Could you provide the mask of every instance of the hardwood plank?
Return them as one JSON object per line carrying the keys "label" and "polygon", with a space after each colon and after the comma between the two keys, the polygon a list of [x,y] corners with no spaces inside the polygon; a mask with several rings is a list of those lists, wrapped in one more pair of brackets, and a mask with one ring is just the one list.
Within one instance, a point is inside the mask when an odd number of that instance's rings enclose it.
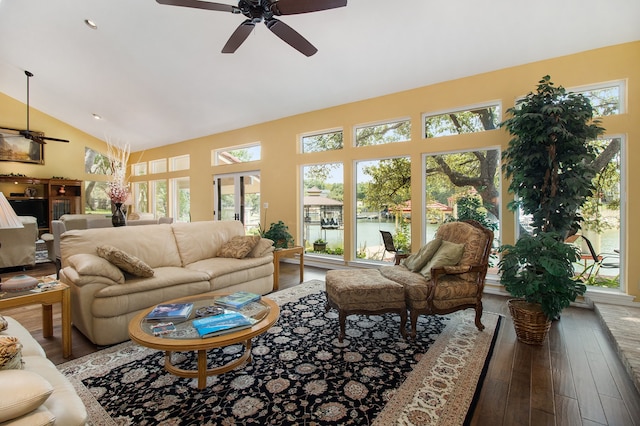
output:
{"label": "hardwood plank", "polygon": [[549,350],[549,342],[548,339],[540,346],[531,348],[531,407],[532,413],[531,418],[534,419],[533,412],[537,411],[539,416],[541,412],[553,415],[555,414],[554,399],[554,389],[553,384],[551,362]]}
{"label": "hardwood plank", "polygon": [[564,334],[567,346],[568,357],[570,362],[580,408],[583,419],[590,420],[600,423],[606,424],[606,419],[593,377],[581,340],[581,336],[573,330],[565,330]]}
{"label": "hardwood plank", "polygon": [[611,426],[624,426],[633,425],[634,423],[629,414],[624,403],[621,399],[608,397],[610,396],[603,395],[601,397],[603,406],[607,420],[607,424]]}
{"label": "hardwood plank", "polygon": [[555,399],[556,415],[555,417],[557,425],[572,426],[578,426],[582,425],[582,420],[577,399],[560,395],[556,395]]}
{"label": "hardwood plank", "polygon": [[522,343],[517,343],[511,380],[510,391],[507,399],[507,403],[504,420],[504,425],[525,425],[530,424],[531,398],[531,350],[529,346]]}
{"label": "hardwood plank", "polygon": [[534,409],[532,409],[530,416],[531,420],[529,424],[533,426],[556,426],[555,420],[555,416],[547,412]]}

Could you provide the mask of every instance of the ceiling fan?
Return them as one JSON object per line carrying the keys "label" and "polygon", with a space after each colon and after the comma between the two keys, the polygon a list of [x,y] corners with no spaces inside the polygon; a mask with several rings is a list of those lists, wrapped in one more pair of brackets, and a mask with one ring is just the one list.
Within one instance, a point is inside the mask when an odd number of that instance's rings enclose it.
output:
{"label": "ceiling fan", "polygon": [[318,49],[291,27],[274,17],[275,16],[299,14],[347,6],[347,0],[240,0],[237,6],[223,4],[198,0],[155,0],[160,4],[186,7],[227,12],[244,15],[247,19],[241,23],[233,33],[223,48],[221,53],[234,53],[247,38],[257,23],[264,21],[268,29],[285,42],[308,57],[316,53]]}
{"label": "ceiling fan", "polygon": [[[40,144],[46,144],[45,140],[68,143],[70,141],[68,140],[50,137],[46,137],[40,132],[31,131],[29,127],[29,115],[30,111],[29,102],[29,79],[34,75],[30,72],[25,70],[25,74],[27,77],[27,99],[26,103],[27,107],[27,113],[26,130],[22,129],[17,129],[4,127],[0,127],[0,130],[7,130],[14,131],[19,133],[19,135],[15,135],[31,140]],[[4,138],[11,137],[10,135],[3,135]]]}

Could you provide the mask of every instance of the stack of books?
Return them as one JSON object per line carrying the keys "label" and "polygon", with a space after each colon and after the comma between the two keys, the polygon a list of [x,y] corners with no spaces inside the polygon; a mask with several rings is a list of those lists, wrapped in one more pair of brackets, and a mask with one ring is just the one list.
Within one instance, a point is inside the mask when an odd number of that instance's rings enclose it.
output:
{"label": "stack of books", "polygon": [[239,312],[227,310],[221,314],[193,320],[192,324],[198,333],[202,338],[217,336],[241,330],[252,326],[258,321],[246,316]]}
{"label": "stack of books", "polygon": [[258,294],[242,291],[215,299],[215,303],[229,308],[238,309],[252,302],[260,300],[261,296]]}
{"label": "stack of books", "polygon": [[152,320],[165,321],[169,320],[173,321],[180,320],[186,320],[189,316],[193,308],[193,303],[171,303],[167,304],[158,304],[146,317],[147,320]]}

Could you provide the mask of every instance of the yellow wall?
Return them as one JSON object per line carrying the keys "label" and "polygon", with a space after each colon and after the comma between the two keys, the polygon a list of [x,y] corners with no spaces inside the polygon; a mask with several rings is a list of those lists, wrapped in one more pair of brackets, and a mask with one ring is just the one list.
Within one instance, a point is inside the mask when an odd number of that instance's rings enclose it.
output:
{"label": "yellow wall", "polygon": [[[300,170],[303,165],[325,162],[342,162],[344,166],[345,210],[345,260],[351,260],[353,228],[350,218],[355,216],[351,203],[355,160],[373,159],[394,156],[410,156],[413,176],[420,176],[422,154],[476,148],[505,147],[509,138],[503,130],[425,140],[421,138],[421,114],[499,100],[504,110],[514,105],[516,99],[533,90],[542,76],[550,74],[553,82],[568,88],[624,79],[627,85],[627,108],[625,114],[601,119],[608,135],[624,135],[627,182],[637,182],[640,177],[640,49],[640,42],[633,42],[491,72],[358,102],[289,117],[252,126],[131,154],[130,161],[138,162],[189,154],[192,168],[188,171],[153,175],[153,179],[189,176],[191,187],[191,216],[193,221],[213,219],[213,175],[254,170],[261,172],[261,203],[268,202],[267,223],[283,219],[296,239],[300,242]],[[412,120],[413,138],[411,142],[358,148],[352,147],[352,132],[355,125],[406,117]],[[640,297],[640,265],[632,261],[640,256],[640,226],[634,219],[640,212],[640,200],[634,196],[633,186],[629,185],[626,194],[627,239],[621,250],[626,259],[626,285],[630,294]],[[335,128],[344,130],[344,150],[301,155],[298,147],[300,134]],[[262,160],[258,162],[211,167],[211,150],[255,142],[262,142]],[[92,139],[58,123],[55,131],[40,121],[46,118],[33,114],[31,120],[50,135],[72,139],[74,143],[67,147],[56,145],[48,150],[46,169],[57,158],[80,155],[79,142]],[[504,244],[514,242],[514,215],[505,208],[509,196],[503,183],[502,235]],[[10,123],[5,122],[5,103],[14,101],[0,95],[0,115],[3,124],[21,126],[24,119],[24,106],[11,106]],[[420,243],[424,233],[420,223],[412,223],[412,236],[414,250]],[[420,185],[413,185],[412,198],[419,201],[422,195]],[[31,174],[39,166],[21,166],[20,173]],[[61,166],[54,174],[69,175],[69,168]],[[78,173],[82,172],[82,164],[78,159]],[[58,155],[57,150],[65,150],[65,155]]]}

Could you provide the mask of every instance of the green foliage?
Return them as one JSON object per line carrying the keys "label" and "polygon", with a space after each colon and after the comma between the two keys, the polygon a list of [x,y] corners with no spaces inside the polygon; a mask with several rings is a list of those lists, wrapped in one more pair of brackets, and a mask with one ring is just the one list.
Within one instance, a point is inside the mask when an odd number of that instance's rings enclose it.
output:
{"label": "green foliage", "polygon": [[319,238],[314,241],[314,244],[327,244],[327,241],[321,238]]}
{"label": "green foliage", "polygon": [[292,236],[288,231],[288,227],[281,220],[276,223],[271,223],[270,227],[267,231],[262,233],[262,237],[273,240],[275,248],[286,248],[294,245],[294,240]]}
{"label": "green foliage", "polygon": [[364,167],[364,173],[372,177],[372,182],[365,186],[365,197],[364,202],[366,207],[377,210],[385,206],[390,207],[400,205],[411,198],[411,167],[410,160],[404,157],[380,160],[377,166]]}
{"label": "green foliage", "polygon": [[573,262],[580,260],[580,253],[578,248],[570,244],[565,244],[557,233],[550,233],[542,232],[536,235],[524,235],[513,245],[503,245],[500,249],[502,256],[498,266],[502,272],[501,277],[501,282],[509,293],[516,297],[524,298],[528,302],[541,304],[542,310],[549,319],[553,319],[559,316],[560,312],[579,296],[585,293],[586,287],[580,279],[574,279]]}
{"label": "green foliage", "polygon": [[482,204],[481,199],[477,196],[463,196],[458,199],[456,203],[457,205],[457,218],[448,218],[445,222],[469,220],[476,220],[485,227],[494,231],[497,230],[498,226],[496,222],[490,221],[487,216],[487,209]]}
{"label": "green foliage", "polygon": [[393,237],[394,241],[394,245],[398,251],[406,252],[406,253],[410,252],[411,246],[411,239],[409,223],[402,221],[399,228]]}
{"label": "green foliage", "polygon": [[588,98],[580,94],[567,93],[564,88],[554,86],[547,75],[539,83],[537,91],[530,93],[514,107],[507,110],[511,117],[499,125],[506,128],[513,137],[503,155],[503,171],[510,180],[509,191],[518,196],[507,206],[514,211],[519,208],[533,217],[534,233],[545,232],[557,232],[564,237],[573,229],[578,229],[582,219],[578,211],[593,189],[592,180],[595,175],[592,164],[595,159],[594,147],[587,143],[605,131],[593,119],[592,108]]}

